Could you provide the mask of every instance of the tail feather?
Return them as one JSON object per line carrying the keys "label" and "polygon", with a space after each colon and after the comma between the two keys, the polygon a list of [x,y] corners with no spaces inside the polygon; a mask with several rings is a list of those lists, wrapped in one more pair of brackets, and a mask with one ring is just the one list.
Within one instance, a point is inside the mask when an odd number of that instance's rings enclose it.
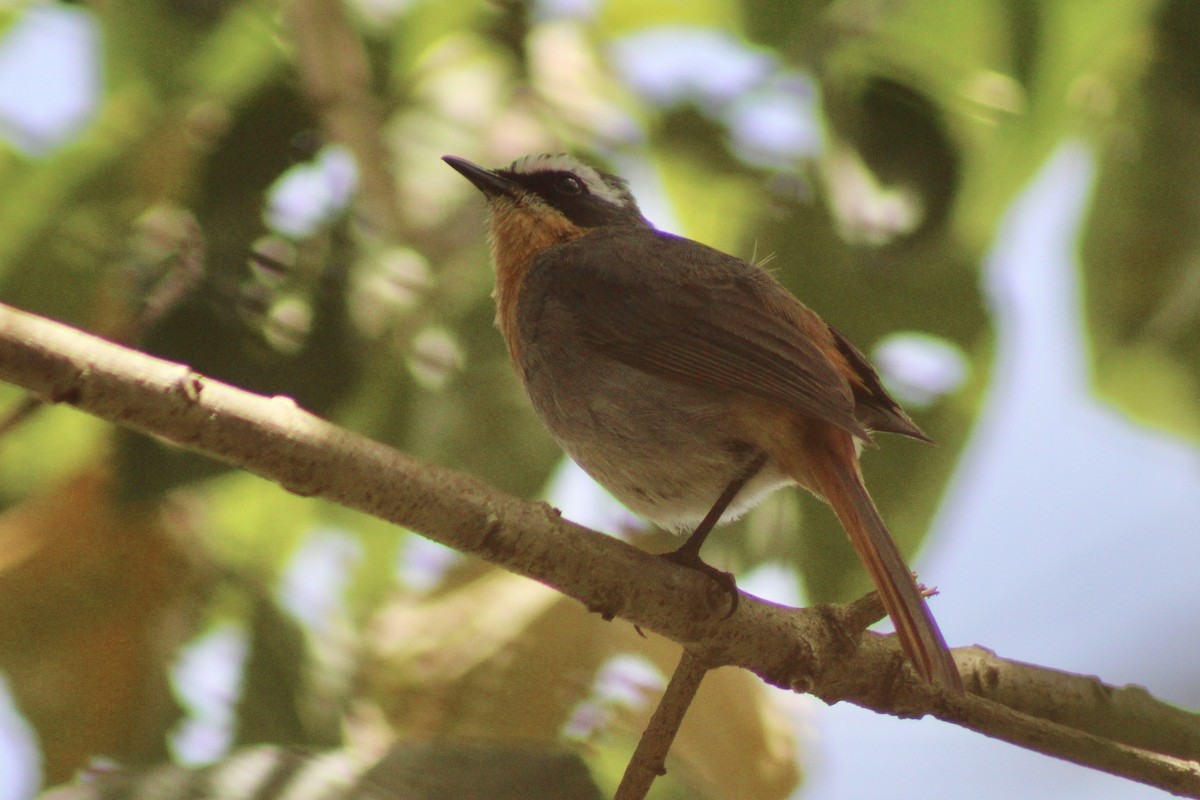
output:
{"label": "tail feather", "polygon": [[807,466],[821,493],[833,508],[876,586],[887,612],[893,621],[902,647],[920,674],[926,679],[950,688],[962,690],[961,678],[944,639],[912,575],[864,485],[852,443],[847,435],[847,452],[826,451],[825,457],[812,459]]}

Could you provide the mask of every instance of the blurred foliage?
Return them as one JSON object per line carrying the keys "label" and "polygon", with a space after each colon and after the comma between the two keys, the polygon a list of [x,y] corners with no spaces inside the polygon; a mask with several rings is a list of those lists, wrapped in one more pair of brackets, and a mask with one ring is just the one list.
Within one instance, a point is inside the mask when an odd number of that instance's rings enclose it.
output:
{"label": "blurred foliage", "polygon": [[164,764],[151,769],[95,770],[75,782],[42,794],[43,800],[184,800],[196,797],[213,797],[222,800],[278,800],[299,796],[331,800],[541,800],[598,800],[601,796],[584,763],[577,755],[550,747],[453,744],[394,745],[374,763],[360,753],[338,750],[319,752],[299,749],[262,746],[238,750],[213,764],[198,768]]}
{"label": "blurred foliage", "polygon": [[[481,201],[438,157],[447,152],[498,165],[529,152],[571,150],[635,179],[646,210],[662,225],[747,257],[766,258],[782,281],[868,352],[895,333],[916,333],[962,359],[966,377],[910,408],[941,447],[889,440],[864,457],[868,481],[899,541],[911,552],[923,537],[989,384],[992,340],[977,268],[1007,203],[1061,142],[1081,139],[1097,157],[1100,178],[1080,261],[1094,373],[1102,394],[1152,424],[1195,438],[1200,431],[1200,234],[1191,222],[1200,206],[1200,9],[1190,0],[1039,3],[1026,0],[916,0],[456,3],[351,0],[146,0],[69,6],[30,2],[0,15],[0,37],[46,8],[84,15],[97,26],[103,51],[90,69],[102,92],[94,118],[66,142],[35,156],[0,141],[0,299],[134,344],[261,393],[290,395],[306,407],[424,458],[470,472],[509,492],[536,497],[562,454],[530,413],[494,329]],[[595,688],[614,662],[669,673],[673,650],[596,619],[537,585],[416,549],[401,532],[152,442],[55,408],[40,410],[0,442],[0,665],[44,742],[46,779],[59,782],[94,753],[142,764],[161,759],[178,711],[164,677],[187,639],[234,620],[250,640],[234,741],[333,745],[341,722],[350,735],[570,743],[610,785],[658,687],[654,681],[614,700]],[[745,674],[710,678],[675,750],[671,779],[656,797],[785,797],[798,777],[792,740],[764,692]],[[868,585],[833,518],[786,491],[713,540],[708,557],[743,569],[772,560],[796,568],[811,600],[848,599]],[[344,209],[329,186],[325,213],[301,232],[279,230],[277,202],[287,176],[330,159],[334,143],[356,159],[358,192]],[[338,596],[300,623],[275,605],[293,558],[320,535],[348,540],[344,584],[311,582]]]}
{"label": "blurred foliage", "polygon": [[[618,760],[631,752],[654,707],[648,701],[660,692],[679,658],[680,647],[657,636],[641,636],[632,626],[611,624],[553,590],[492,567],[461,569],[437,591],[415,604],[404,597],[382,609],[368,633],[364,675],[368,696],[382,699],[382,716],[406,738],[456,741],[498,737],[505,741],[549,742],[561,738],[599,753],[616,752]],[[668,775],[685,775],[686,797],[785,797],[798,778],[785,721],[761,691],[758,679],[746,671],[729,668],[708,675],[668,760]],[[611,764],[618,774],[623,765]]]}

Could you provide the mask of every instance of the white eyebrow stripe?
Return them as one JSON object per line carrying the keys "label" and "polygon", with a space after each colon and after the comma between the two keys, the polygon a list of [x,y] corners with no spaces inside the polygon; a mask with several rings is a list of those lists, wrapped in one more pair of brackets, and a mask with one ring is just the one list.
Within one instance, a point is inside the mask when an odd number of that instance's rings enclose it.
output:
{"label": "white eyebrow stripe", "polygon": [[539,172],[568,172],[577,176],[584,182],[590,193],[618,207],[625,207],[628,203],[626,197],[619,189],[609,185],[597,170],[568,154],[532,154],[518,159],[507,169],[518,174],[531,174]]}

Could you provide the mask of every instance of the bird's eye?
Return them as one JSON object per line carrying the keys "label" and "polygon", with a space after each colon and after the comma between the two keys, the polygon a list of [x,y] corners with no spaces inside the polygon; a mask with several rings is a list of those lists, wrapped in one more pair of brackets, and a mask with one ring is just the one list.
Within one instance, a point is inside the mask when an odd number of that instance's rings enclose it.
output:
{"label": "bird's eye", "polygon": [[566,195],[580,195],[583,191],[583,185],[579,179],[571,175],[564,175],[556,181],[555,186],[559,193]]}

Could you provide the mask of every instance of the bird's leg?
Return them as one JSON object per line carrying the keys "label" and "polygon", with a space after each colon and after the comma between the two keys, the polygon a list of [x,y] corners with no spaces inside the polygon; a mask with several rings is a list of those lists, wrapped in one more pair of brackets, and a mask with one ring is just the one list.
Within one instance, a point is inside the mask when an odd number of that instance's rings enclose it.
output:
{"label": "bird's leg", "polygon": [[763,467],[768,459],[766,453],[758,453],[734,478],[725,489],[708,512],[688,538],[677,550],[665,554],[661,557],[672,562],[703,573],[711,577],[729,593],[731,600],[730,609],[726,616],[731,616],[737,609],[739,596],[734,577],[731,573],[719,570],[704,562],[700,556],[700,551],[707,537],[737,495],[745,486]]}

